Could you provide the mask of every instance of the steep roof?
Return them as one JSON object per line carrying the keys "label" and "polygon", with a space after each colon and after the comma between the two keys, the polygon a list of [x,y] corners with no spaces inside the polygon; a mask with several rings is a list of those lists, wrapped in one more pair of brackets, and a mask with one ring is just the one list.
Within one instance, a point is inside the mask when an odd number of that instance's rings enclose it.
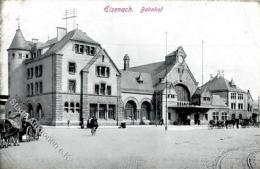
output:
{"label": "steep roof", "polygon": [[25,39],[20,29],[18,29],[17,28],[16,33],[9,48],[6,50],[29,50],[27,51],[31,50],[31,48],[29,44]]}
{"label": "steep roof", "polygon": [[223,99],[221,99],[219,95],[213,95],[212,98],[212,106],[224,107],[228,107],[227,106],[224,102]]}
{"label": "steep roof", "polygon": [[196,90],[194,95],[200,95],[207,89],[211,92],[221,91],[234,92],[239,92],[246,93],[245,91],[241,89],[236,85],[234,85],[234,81],[229,81],[223,77],[221,76],[216,76],[211,80],[210,80],[202,86],[200,87]]}
{"label": "steep roof", "polygon": [[[44,55],[47,55],[58,52],[61,48],[65,46],[69,40],[73,40],[87,43],[98,45],[100,45],[99,43],[95,41],[91,38],[85,33],[78,29],[75,29],[71,31],[66,34],[61,40],[56,43],[54,43],[54,45],[49,48],[51,49],[48,49]],[[53,41],[55,41],[54,39]]]}
{"label": "steep roof", "polygon": [[129,71],[138,72],[150,73],[150,74],[152,73],[157,69],[163,65],[165,65],[164,63],[166,62],[162,61],[160,62],[158,62],[147,64],[134,67],[132,67],[128,69]]}
{"label": "steep roof", "polygon": [[[138,92],[152,94],[154,90],[151,82],[152,80],[151,75],[147,73],[143,73],[128,71],[121,70],[122,79],[121,80],[121,87],[123,92]],[[140,83],[137,80],[137,79],[140,75],[141,74],[143,83]]]}

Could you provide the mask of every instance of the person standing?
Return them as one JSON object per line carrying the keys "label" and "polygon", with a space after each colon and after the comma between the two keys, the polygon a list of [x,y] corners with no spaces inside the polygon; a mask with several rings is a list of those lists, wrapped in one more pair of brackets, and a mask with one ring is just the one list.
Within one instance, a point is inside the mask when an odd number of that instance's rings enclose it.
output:
{"label": "person standing", "polygon": [[98,127],[98,124],[97,119],[95,116],[91,118],[89,124],[89,128],[90,126],[92,136],[94,136]]}

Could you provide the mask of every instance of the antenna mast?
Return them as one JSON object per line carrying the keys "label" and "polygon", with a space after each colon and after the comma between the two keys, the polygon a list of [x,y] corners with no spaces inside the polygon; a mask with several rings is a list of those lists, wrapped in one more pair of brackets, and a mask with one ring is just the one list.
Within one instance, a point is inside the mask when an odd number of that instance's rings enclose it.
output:
{"label": "antenna mast", "polygon": [[65,10],[64,17],[65,18],[61,18],[66,20],[66,28],[68,32],[68,19],[73,19],[73,30],[75,27],[75,19],[77,16],[77,9],[73,8],[74,9],[69,9]]}

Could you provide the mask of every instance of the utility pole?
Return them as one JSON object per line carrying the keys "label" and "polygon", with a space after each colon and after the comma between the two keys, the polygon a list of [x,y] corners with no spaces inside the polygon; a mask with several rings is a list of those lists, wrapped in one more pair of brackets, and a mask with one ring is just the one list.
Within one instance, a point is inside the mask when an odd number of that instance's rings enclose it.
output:
{"label": "utility pole", "polygon": [[258,96],[258,106],[257,115],[258,121],[256,122],[259,122],[260,110],[260,96]]}
{"label": "utility pole", "polygon": [[[167,98],[167,65],[165,65],[166,67],[166,78],[165,76],[166,79],[165,86],[166,84],[165,88],[166,86],[165,90],[166,88],[166,96],[165,94],[166,98],[166,107],[165,122],[165,130],[166,132],[168,128],[167,124],[168,126],[167,122],[168,123],[167,119],[168,121],[168,113]],[[165,32],[166,34],[166,57],[167,55],[167,32]]]}
{"label": "utility pole", "polygon": [[203,52],[204,48],[203,50],[204,41],[202,39],[202,82],[201,87],[203,85],[203,81],[204,71],[204,61],[203,58],[204,60],[203,56]]}

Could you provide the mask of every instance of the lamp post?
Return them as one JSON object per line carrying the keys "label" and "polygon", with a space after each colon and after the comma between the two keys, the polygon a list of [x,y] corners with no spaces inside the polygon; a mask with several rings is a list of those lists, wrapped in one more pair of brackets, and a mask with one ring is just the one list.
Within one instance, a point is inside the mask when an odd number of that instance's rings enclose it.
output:
{"label": "lamp post", "polygon": [[[166,86],[166,107],[165,122],[165,130],[166,132],[168,128],[167,124],[169,122],[167,121],[168,119],[167,115],[168,117],[168,111],[167,100],[167,64],[165,65],[166,67],[165,66],[166,70],[166,78],[165,76],[166,80],[165,84],[166,83],[165,85],[166,85],[165,88]],[[167,32],[165,32],[166,36],[166,57],[167,55]]]}

